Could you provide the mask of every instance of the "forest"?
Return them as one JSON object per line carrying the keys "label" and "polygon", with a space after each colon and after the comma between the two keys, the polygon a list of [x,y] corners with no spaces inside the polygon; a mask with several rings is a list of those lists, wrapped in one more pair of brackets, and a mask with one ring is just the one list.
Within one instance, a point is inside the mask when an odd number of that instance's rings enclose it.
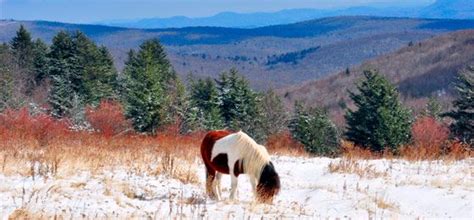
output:
{"label": "forest", "polygon": [[[1,113],[0,127],[7,130],[11,128],[5,117],[17,111],[26,111],[32,116],[41,115],[66,123],[72,130],[105,133],[110,136],[126,133],[155,135],[172,127],[181,135],[217,129],[243,130],[264,144],[272,137],[286,133],[309,153],[315,155],[336,156],[344,152],[341,142],[349,142],[358,147],[375,152],[389,152],[397,155],[416,145],[427,146],[438,156],[450,153],[450,146],[465,145],[464,151],[471,151],[473,142],[472,88],[474,67],[466,65],[465,70],[461,73],[455,88],[459,95],[453,103],[454,108],[448,112],[442,112],[435,97],[430,100],[424,112],[414,115],[409,108],[402,105],[396,88],[376,70],[370,69],[364,71],[365,80],[357,86],[357,91],[351,91],[350,96],[356,108],[348,108],[345,115],[346,125],[338,127],[330,120],[326,106],[308,107],[296,100],[293,111],[286,111],[280,97],[273,91],[257,92],[251,88],[248,81],[234,68],[220,74],[217,79],[195,77],[190,75],[183,81],[177,74],[167,58],[166,53],[158,39],[151,39],[142,43],[138,50],[130,50],[123,71],[117,71],[108,49],[95,43],[80,31],[72,32],[62,31],[56,34],[49,45],[40,39],[32,39],[31,35],[22,25],[14,38],[0,47],[0,108]],[[281,55],[282,63],[289,57],[304,55],[318,48],[311,48],[294,54]]]}

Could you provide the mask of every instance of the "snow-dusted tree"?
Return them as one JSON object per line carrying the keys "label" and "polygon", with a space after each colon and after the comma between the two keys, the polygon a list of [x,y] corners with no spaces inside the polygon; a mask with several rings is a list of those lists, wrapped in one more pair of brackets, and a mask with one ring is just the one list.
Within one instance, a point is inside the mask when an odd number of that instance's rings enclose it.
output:
{"label": "snow-dusted tree", "polygon": [[225,72],[221,74],[217,82],[220,100],[220,109],[225,123],[228,128],[235,130],[242,130],[261,142],[266,140],[267,134],[264,130],[262,121],[263,115],[263,111],[261,105],[261,95],[251,89],[248,82],[244,77],[240,76],[236,69],[231,69],[228,74]]}
{"label": "snow-dusted tree", "polygon": [[17,109],[24,105],[28,98],[25,95],[25,89],[26,81],[24,80],[25,76],[23,69],[18,67],[8,45],[4,43],[5,44],[0,44],[0,112],[7,108],[12,108]]}
{"label": "snow-dusted tree", "polygon": [[135,129],[141,132],[145,132],[156,133],[158,128],[168,123],[172,120],[171,108],[172,100],[169,95],[167,90],[171,87],[173,87],[173,83],[177,77],[169,62],[166,57],[165,51],[157,39],[146,40],[140,47],[138,53],[130,52],[124,71],[124,83],[123,88],[126,116],[131,119]]}
{"label": "snow-dusted tree", "polygon": [[75,46],[72,38],[67,32],[61,31],[54,37],[48,56],[49,64],[49,70],[48,74],[50,75],[52,83],[49,95],[48,100],[52,108],[52,113],[57,117],[67,116],[72,106],[73,99],[77,89],[77,84],[73,81],[79,74],[79,66],[77,54],[75,51]]}
{"label": "snow-dusted tree", "polygon": [[461,140],[466,143],[470,144],[471,148],[474,144],[474,79],[474,66],[470,66],[463,72],[459,75],[458,81],[455,88],[456,88],[458,94],[458,98],[453,102],[455,109],[443,115],[450,117],[455,120],[450,127],[453,134]]}
{"label": "snow-dusted tree", "polygon": [[410,134],[411,118],[409,110],[402,106],[398,98],[398,93],[395,87],[386,79],[376,71],[364,71],[365,80],[357,87],[360,93],[356,94],[351,92],[350,96],[357,107],[357,111],[349,110],[346,115],[347,125],[348,125],[346,135],[348,139],[363,147],[367,147],[374,151],[382,151],[386,148],[393,150],[397,150],[400,145],[407,143],[410,139]]}
{"label": "snow-dusted tree", "polygon": [[34,45],[30,34],[23,25],[21,25],[15,36],[13,38],[10,43],[11,45],[11,49],[16,62],[20,68],[29,69],[27,70],[32,70],[32,66],[34,58]]}
{"label": "snow-dusted tree", "polygon": [[305,108],[299,103],[295,103],[295,107],[294,114],[289,124],[289,128],[293,138],[303,144],[306,151],[315,155],[330,156],[335,156],[340,151],[340,135],[336,127],[329,117],[326,111],[320,108]]}
{"label": "snow-dusted tree", "polygon": [[[82,33],[78,31],[72,35],[61,30],[54,38],[49,52],[47,56],[47,76],[51,78],[52,83],[52,87],[50,92],[49,101],[56,116],[60,117],[67,116],[71,107],[70,103],[74,102],[74,95],[77,95],[83,106],[88,104],[97,105],[101,99],[115,98],[116,91],[116,72],[111,56],[105,47],[99,47]],[[39,64],[43,61],[38,60]]]}
{"label": "snow-dusted tree", "polygon": [[434,97],[430,97],[427,104],[426,105],[425,111],[423,113],[424,116],[428,116],[438,120],[440,119],[441,111],[442,108],[438,100]]}
{"label": "snow-dusted tree", "polygon": [[220,106],[219,94],[215,84],[211,77],[206,79],[190,80],[189,102],[189,109],[186,119],[187,117],[188,126],[193,127],[193,130],[210,130],[221,129],[224,127],[224,123],[223,119],[221,115]]}

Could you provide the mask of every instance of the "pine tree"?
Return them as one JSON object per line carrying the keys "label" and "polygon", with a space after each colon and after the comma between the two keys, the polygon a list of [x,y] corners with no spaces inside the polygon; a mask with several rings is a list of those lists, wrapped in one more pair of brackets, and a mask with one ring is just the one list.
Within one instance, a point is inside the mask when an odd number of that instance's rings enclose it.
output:
{"label": "pine tree", "polygon": [[91,53],[92,60],[87,64],[85,66],[82,82],[84,90],[83,96],[86,103],[89,104],[95,105],[99,104],[100,100],[105,99],[112,99],[116,98],[117,92],[117,72],[114,66],[113,59],[111,55],[108,50],[104,47],[99,48],[94,45],[93,53]]}
{"label": "pine tree", "polygon": [[76,32],[73,38],[78,65],[81,67],[72,80],[76,91],[82,98],[86,104],[98,105],[101,99],[109,99],[115,97],[117,84],[117,73],[113,63],[113,58],[105,47],[99,47],[82,32]]}
{"label": "pine tree", "polygon": [[69,116],[69,115],[73,100],[77,90],[77,84],[74,84],[74,80],[79,73],[80,69],[77,54],[75,50],[76,49],[72,38],[67,32],[60,31],[54,38],[47,57],[49,62],[48,64],[49,68],[48,74],[51,78],[52,83],[48,101],[52,107],[52,113],[57,117]]}
{"label": "pine tree", "polygon": [[440,120],[440,117],[442,108],[440,104],[435,97],[430,97],[427,104],[426,105],[425,111],[423,114],[423,115],[434,118],[434,119],[439,120]]}
{"label": "pine tree", "polygon": [[31,96],[31,93],[37,84],[36,81],[37,70],[35,66],[37,59],[41,59],[39,56],[43,55],[44,58],[45,53],[41,54],[40,50],[45,48],[37,48],[36,43],[32,41],[31,35],[26,29],[22,24],[16,34],[10,42],[12,54],[24,81],[25,81],[25,93]]}
{"label": "pine tree", "polygon": [[34,54],[33,66],[34,72],[34,79],[35,85],[41,84],[40,83],[40,82],[48,77],[48,60],[47,55],[49,51],[48,47],[41,39],[37,39],[34,43],[34,48],[33,52]]}
{"label": "pine tree", "polygon": [[375,71],[364,71],[366,80],[357,86],[360,94],[350,93],[350,97],[354,102],[358,109],[356,111],[348,110],[346,117],[348,127],[347,128],[346,137],[358,145],[369,148],[374,151],[381,151],[388,147],[392,150],[396,150],[401,145],[408,142],[410,138],[410,128],[411,120],[409,111],[403,107],[398,99],[398,93],[395,87],[388,82],[385,78]]}
{"label": "pine tree", "polygon": [[22,24],[19,29],[16,33],[16,35],[12,40],[10,44],[11,44],[11,48],[16,61],[19,67],[24,69],[31,70],[34,58],[34,46],[32,40],[31,35]]}
{"label": "pine tree", "polygon": [[450,128],[453,134],[457,137],[462,141],[468,144],[472,147],[474,144],[474,91],[474,66],[470,66],[463,72],[459,75],[458,81],[455,87],[458,93],[458,97],[453,103],[455,109],[447,113],[443,114],[443,116],[447,116],[455,120],[454,121]]}
{"label": "pine tree", "polygon": [[236,69],[231,69],[229,73],[222,73],[217,81],[220,100],[220,109],[226,126],[233,130],[242,130],[248,133],[258,141],[265,141],[267,134],[263,129],[262,123],[263,113],[261,105],[261,95],[253,91],[250,87],[248,82],[240,75]]}
{"label": "pine tree", "polygon": [[[53,43],[46,58],[47,63],[45,65],[43,60],[38,59],[38,64],[39,70],[44,70],[48,77],[51,77],[52,87],[50,94],[50,102],[53,108],[55,115],[59,117],[66,116],[70,116],[72,105],[68,104],[73,102],[77,105],[84,105],[76,109],[80,109],[86,105],[95,105],[99,103],[101,99],[115,98],[117,88],[117,73],[114,66],[112,57],[105,47],[99,47],[91,40],[87,36],[80,32],[75,32],[73,36],[66,32],[60,31],[53,39]],[[78,96],[76,99],[74,95]]]}
{"label": "pine tree", "polygon": [[268,135],[275,134],[279,133],[286,129],[288,124],[288,115],[281,99],[274,91],[270,89],[263,96],[261,104],[263,109],[263,114],[262,123],[263,129]]}
{"label": "pine tree", "polygon": [[124,70],[124,95],[123,99],[125,103],[126,116],[131,119],[136,130],[143,132],[147,132],[156,133],[158,128],[170,122],[172,115],[170,114],[172,101],[170,96],[167,94],[167,90],[175,86],[174,81],[177,78],[175,73],[166,57],[165,51],[157,39],[153,39],[144,42],[140,47],[140,49],[136,54],[133,52],[129,53],[129,57]]}
{"label": "pine tree", "polygon": [[326,111],[320,108],[312,108],[306,109],[299,103],[295,103],[295,108],[294,115],[290,122],[289,128],[293,138],[303,144],[306,151],[312,154],[324,156],[334,156],[338,154],[340,149],[339,147],[340,137],[339,133],[336,127],[329,117]]}
{"label": "pine tree", "polygon": [[224,125],[223,119],[221,115],[220,107],[219,94],[215,84],[213,80],[209,78],[205,79],[206,80],[200,79],[196,81],[192,80],[190,82],[190,93],[189,97],[190,101],[190,107],[187,118],[188,124],[194,126],[194,130],[209,130],[222,129]]}
{"label": "pine tree", "polygon": [[7,108],[11,108],[14,107],[14,99],[15,79],[16,65],[8,45],[4,43],[5,44],[0,44],[0,112]]}
{"label": "pine tree", "polygon": [[73,104],[74,98],[78,95],[74,91],[71,83],[68,79],[70,78],[66,72],[61,75],[56,75],[52,76],[51,83],[51,90],[49,96],[49,103],[52,108],[52,114],[56,117],[70,116],[71,111]]}

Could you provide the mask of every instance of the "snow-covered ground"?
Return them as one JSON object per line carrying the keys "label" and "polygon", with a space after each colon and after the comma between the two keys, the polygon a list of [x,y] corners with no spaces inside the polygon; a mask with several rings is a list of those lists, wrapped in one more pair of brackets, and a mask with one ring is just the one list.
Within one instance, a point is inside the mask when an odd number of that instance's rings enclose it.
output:
{"label": "snow-covered ground", "polygon": [[[391,219],[420,218],[474,218],[474,204],[473,159],[447,163],[442,161],[422,162],[410,162],[399,160],[361,160],[350,162],[326,158],[297,158],[280,156],[273,159],[282,181],[282,189],[273,205],[253,204],[249,183],[246,176],[239,177],[239,201],[218,201],[207,200],[204,191],[204,171],[202,165],[197,163],[200,180],[199,184],[184,184],[177,180],[171,179],[163,175],[155,176],[138,175],[124,168],[118,168],[98,175],[84,172],[65,178],[38,178],[34,180],[30,177],[0,175],[0,217],[4,218],[29,215],[38,218],[50,218],[55,216],[67,218],[158,218],[211,219],[284,218],[300,218],[304,219],[325,218],[387,218]],[[229,195],[230,177],[223,176],[224,198]]]}

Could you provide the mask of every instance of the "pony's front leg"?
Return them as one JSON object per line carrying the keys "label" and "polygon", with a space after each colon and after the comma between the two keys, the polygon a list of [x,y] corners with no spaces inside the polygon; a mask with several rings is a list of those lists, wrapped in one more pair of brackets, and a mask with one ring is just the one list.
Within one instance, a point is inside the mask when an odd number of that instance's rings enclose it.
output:
{"label": "pony's front leg", "polygon": [[229,175],[231,176],[231,185],[230,200],[234,200],[235,198],[235,194],[237,189],[238,181],[238,177],[233,175],[234,174]]}
{"label": "pony's front leg", "polygon": [[255,198],[257,198],[257,194],[256,189],[257,182],[256,178],[252,177],[248,178],[250,179],[250,181],[253,193]]}

